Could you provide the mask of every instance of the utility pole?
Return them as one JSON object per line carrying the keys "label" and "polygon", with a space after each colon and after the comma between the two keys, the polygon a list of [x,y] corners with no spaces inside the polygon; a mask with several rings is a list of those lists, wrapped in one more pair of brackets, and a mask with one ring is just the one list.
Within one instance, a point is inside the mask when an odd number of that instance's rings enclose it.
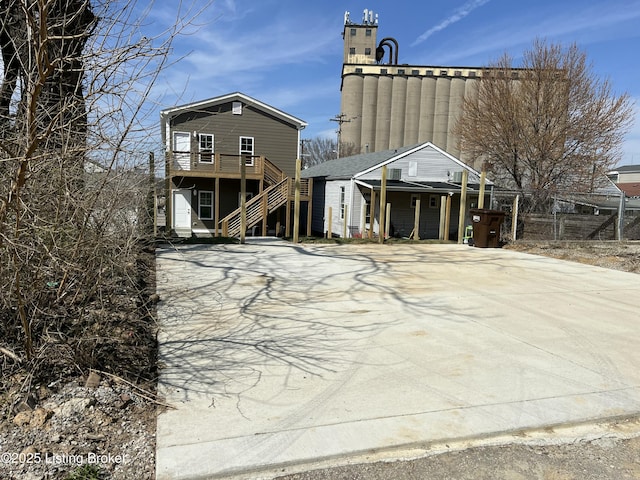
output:
{"label": "utility pole", "polygon": [[346,114],[341,113],[330,119],[330,121],[336,121],[339,125],[337,132],[337,158],[340,158],[341,132],[342,134],[342,124],[351,122],[351,119],[346,119]]}

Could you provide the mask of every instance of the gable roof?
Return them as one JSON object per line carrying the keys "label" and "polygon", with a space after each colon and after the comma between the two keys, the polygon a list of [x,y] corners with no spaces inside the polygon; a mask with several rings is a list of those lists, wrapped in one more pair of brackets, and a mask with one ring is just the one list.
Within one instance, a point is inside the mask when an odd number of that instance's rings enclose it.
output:
{"label": "gable roof", "polygon": [[161,118],[164,122],[166,118],[186,112],[201,109],[206,109],[212,106],[228,103],[234,101],[239,101],[246,105],[254,107],[280,119],[294,126],[299,130],[305,128],[308,124],[304,121],[285,112],[249,96],[239,92],[235,92],[224,95],[200,101],[164,109],[160,113]]}
{"label": "gable roof", "polygon": [[627,165],[623,166],[617,167],[610,173],[633,173],[640,172],[640,165]]}
{"label": "gable roof", "polygon": [[445,156],[451,161],[458,164],[461,167],[479,176],[481,174],[470,167],[430,142],[427,142],[389,150],[356,155],[327,161],[317,165],[307,168],[300,173],[303,178],[322,177],[329,179],[348,179],[362,175],[415,152],[428,148],[432,149]]}
{"label": "gable roof", "polygon": [[617,186],[620,190],[624,191],[627,197],[640,197],[640,182],[632,182],[628,183],[618,183]]}
{"label": "gable roof", "polygon": [[332,179],[343,178],[351,178],[358,173],[383,164],[400,156],[406,152],[415,149],[416,145],[396,149],[356,155],[330,160],[303,170],[301,174],[302,178],[321,177],[327,177]]}

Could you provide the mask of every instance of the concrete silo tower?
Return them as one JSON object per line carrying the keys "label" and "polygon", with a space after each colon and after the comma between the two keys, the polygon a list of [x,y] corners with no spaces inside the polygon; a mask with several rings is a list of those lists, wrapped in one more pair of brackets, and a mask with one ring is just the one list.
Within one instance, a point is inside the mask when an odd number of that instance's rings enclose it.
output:
{"label": "concrete silo tower", "polygon": [[353,22],[349,13],[345,14],[343,37],[344,41],[344,55],[342,71],[340,124],[340,139],[342,145],[352,144],[362,153],[398,148],[420,142],[429,141],[453,155],[464,159],[453,131],[457,118],[461,115],[464,97],[477,93],[478,80],[482,72],[481,68],[400,64],[398,60],[398,43],[393,37],[386,37],[377,43],[378,16],[366,9],[360,23]]}

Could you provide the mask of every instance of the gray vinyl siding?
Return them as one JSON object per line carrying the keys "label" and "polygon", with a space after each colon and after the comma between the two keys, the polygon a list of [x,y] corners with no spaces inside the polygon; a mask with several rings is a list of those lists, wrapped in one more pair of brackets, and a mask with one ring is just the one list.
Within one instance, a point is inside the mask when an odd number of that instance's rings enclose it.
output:
{"label": "gray vinyl siding", "polygon": [[324,224],[323,232],[328,230],[329,207],[332,207],[332,231],[333,235],[342,236],[343,226],[344,220],[340,218],[340,203],[341,187],[345,187],[345,200],[348,205],[350,200],[349,196],[350,180],[334,180],[326,183],[325,190],[325,201]]}
{"label": "gray vinyl siding", "polygon": [[325,186],[326,182],[322,179],[318,178],[314,180],[313,186],[312,209],[312,231],[316,234],[324,235],[325,231]]}
{"label": "gray vinyl siding", "polygon": [[[387,164],[387,169],[402,169],[402,180],[409,181],[421,181],[444,182],[452,180],[453,172],[461,171],[465,168],[453,160],[437,151],[430,148],[426,148]],[[382,168],[380,167],[356,178],[364,180],[371,179],[380,179],[382,174]],[[415,176],[409,176],[409,168],[410,162],[416,162],[417,171]],[[479,177],[470,171],[469,178],[469,183],[479,183]]]}
{"label": "gray vinyl siding", "polygon": [[242,115],[236,115],[232,114],[232,101],[201,110],[182,113],[171,119],[171,130],[191,133],[191,147],[193,152],[197,151],[198,145],[198,139],[192,132],[214,134],[214,152],[222,154],[237,155],[239,151],[239,140],[241,136],[254,138],[254,154],[264,156],[291,177],[295,174],[295,162],[298,151],[298,131],[296,127],[268,113],[243,104]]}

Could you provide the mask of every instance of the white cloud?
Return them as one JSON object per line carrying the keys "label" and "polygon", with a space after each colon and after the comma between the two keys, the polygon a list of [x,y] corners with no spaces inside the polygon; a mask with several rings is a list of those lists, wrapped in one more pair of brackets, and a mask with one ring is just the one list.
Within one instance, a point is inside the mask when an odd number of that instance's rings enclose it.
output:
{"label": "white cloud", "polygon": [[456,10],[447,18],[431,28],[417,38],[410,46],[415,46],[423,42],[433,34],[443,30],[450,25],[459,21],[468,15],[474,10],[489,2],[491,0],[470,0]]}

